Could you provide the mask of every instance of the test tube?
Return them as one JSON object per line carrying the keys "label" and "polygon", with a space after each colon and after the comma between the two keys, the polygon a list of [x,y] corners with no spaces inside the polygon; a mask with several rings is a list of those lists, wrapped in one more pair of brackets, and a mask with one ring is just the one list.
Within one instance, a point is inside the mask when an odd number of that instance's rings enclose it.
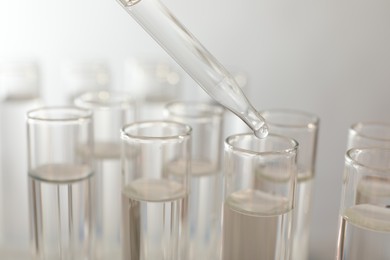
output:
{"label": "test tube", "polygon": [[[190,125],[192,129],[192,147],[190,181],[189,212],[190,233],[189,250],[189,259],[219,259],[220,248],[221,222],[220,218],[222,199],[222,176],[221,167],[222,131],[222,125],[224,109],[220,106],[202,102],[182,102],[181,101],[168,103],[166,107],[167,119],[184,123]],[[181,168],[178,166],[172,164],[172,172]]]}
{"label": "test tube", "polygon": [[228,137],[225,142],[225,198],[223,206],[222,253],[222,260],[251,260],[255,259],[270,260],[289,260],[291,247],[295,182],[296,184],[296,159],[298,144],[295,140],[270,133],[267,138],[261,139],[257,138],[252,134],[239,134]]}
{"label": "test tube", "polygon": [[82,108],[91,110],[93,115],[94,151],[93,155],[95,163],[95,196],[95,204],[94,253],[94,259],[120,259],[121,249],[120,237],[121,219],[121,178],[120,155],[120,129],[127,123],[134,122],[136,115],[135,103],[127,92],[101,91],[90,91],[79,96],[74,101],[75,105]]}
{"label": "test tube", "polygon": [[40,65],[38,61],[29,59],[0,59],[0,152],[1,156],[0,171],[0,259],[24,259],[28,258],[29,249],[28,214],[28,193],[26,188],[28,184],[27,171],[27,137],[25,123],[27,111],[37,107],[41,106],[40,91]]}
{"label": "test tube", "polygon": [[93,59],[82,59],[78,60],[68,60],[63,62],[60,67],[60,77],[64,91],[66,89],[64,104],[73,104],[74,99],[78,96],[86,92],[90,91],[107,90],[110,86],[110,72],[108,64],[105,60]]}
{"label": "test tube", "polygon": [[390,123],[377,121],[376,122],[372,121],[360,122],[354,124],[350,126],[348,134],[348,138],[347,149],[353,148],[372,147],[377,147],[390,148]]}
{"label": "test tube", "polygon": [[130,58],[125,61],[125,89],[130,92],[138,104],[138,112],[140,120],[160,120],[163,116],[164,106],[169,102],[178,98],[181,91],[181,76],[178,71],[178,69],[168,62],[164,60],[142,58],[140,57],[135,58]]}
{"label": "test tube", "polygon": [[234,78],[216,59],[179,21],[159,0],[117,0],[122,7],[142,26],[144,30],[150,34],[175,61],[214,99],[223,106],[230,110],[244,121],[254,132],[257,137],[262,138],[268,134],[267,127],[263,118],[251,104]]}
{"label": "test tube", "polygon": [[[390,148],[390,124],[382,121],[365,121],[363,122],[358,122],[351,125],[348,132],[348,138],[347,149],[356,148],[365,148],[369,147],[386,148]],[[368,203],[376,201],[384,201],[388,199],[388,194],[386,191],[390,192],[390,182],[385,182],[378,178],[374,178],[370,176],[366,176],[359,179],[359,183],[356,189],[356,203]],[[356,247],[364,247],[364,241],[360,242],[363,243],[359,246],[357,240],[355,242]]]}
{"label": "test tube", "polygon": [[28,178],[31,244],[31,259],[92,259],[91,251],[93,219],[93,178],[94,172],[92,160],[93,143],[92,124],[92,117],[90,111],[74,107],[45,107],[30,111],[27,116],[28,150],[29,163],[28,168]]}
{"label": "test tube", "polygon": [[[143,121],[133,123],[123,127],[121,135],[122,141],[122,206],[123,260],[179,260],[188,259],[187,245],[188,241],[188,211],[189,177],[191,154],[191,128],[187,125],[171,121]],[[171,170],[174,165],[177,169]]]}
{"label": "test tube", "polygon": [[293,233],[292,260],[308,260],[309,246],[310,222],[314,184],[317,143],[319,127],[319,118],[315,115],[307,112],[289,109],[270,109],[261,112],[262,116],[266,119],[268,124],[270,133],[282,135],[292,138],[299,143],[297,159],[297,181],[295,197],[294,218]]}
{"label": "test tube", "polygon": [[[390,240],[390,168],[389,164],[390,158],[390,150],[387,148],[372,148],[353,148],[347,151],[345,158],[345,162],[340,205],[340,212],[339,233],[336,258],[338,260],[363,260],[367,259],[374,260],[390,259],[390,250],[389,246]],[[365,185],[365,191],[372,195],[363,200],[360,199],[361,183],[367,183],[367,179],[370,179],[372,185]]]}

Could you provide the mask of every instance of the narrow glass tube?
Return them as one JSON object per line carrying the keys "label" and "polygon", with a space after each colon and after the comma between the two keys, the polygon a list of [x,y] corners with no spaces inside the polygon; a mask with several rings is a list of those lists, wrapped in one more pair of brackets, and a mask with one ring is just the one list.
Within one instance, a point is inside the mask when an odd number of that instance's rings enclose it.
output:
{"label": "narrow glass tube", "polygon": [[359,122],[350,126],[348,134],[348,140],[347,149],[353,148],[372,147],[377,147],[390,148],[390,124],[385,122]]}
{"label": "narrow glass tube", "polygon": [[225,197],[223,208],[222,253],[222,260],[251,260],[256,259],[269,260],[280,259],[289,260],[291,248],[294,194],[296,179],[296,158],[298,143],[290,138],[271,134],[263,139],[256,138],[253,134],[239,134],[228,137],[225,142]]}
{"label": "narrow glass tube", "polygon": [[265,137],[268,133],[266,124],[264,120],[255,108],[251,105],[249,101],[234,78],[216,59],[175,17],[159,0],[149,0],[145,1],[137,0],[117,0],[125,9],[161,46],[209,95],[222,105],[231,111],[239,117],[254,131],[255,135],[261,138]]}
{"label": "narrow glass tube", "polygon": [[[188,204],[189,186],[191,128],[187,125],[170,121],[141,121],[123,127],[121,136],[122,140],[122,223],[122,248],[122,260],[153,260],[157,259],[166,260],[179,260],[188,259]],[[180,168],[172,170],[173,165]]]}
{"label": "narrow glass tube", "polygon": [[[220,218],[222,199],[222,176],[220,159],[221,155],[220,151],[222,147],[222,119],[224,110],[221,106],[198,102],[171,102],[166,107],[167,118],[171,120],[184,123],[190,125],[192,129],[192,144],[190,189],[189,202],[190,243],[189,244],[189,259],[219,259],[220,248],[221,222]],[[172,165],[171,171],[179,170],[182,163],[178,161],[178,165]]]}
{"label": "narrow glass tube", "polygon": [[309,246],[310,222],[314,183],[316,154],[319,125],[319,118],[315,115],[301,111],[285,109],[271,109],[261,112],[262,116],[266,119],[268,124],[270,133],[278,134],[292,138],[299,143],[297,159],[297,167],[298,171],[295,197],[294,218],[293,232],[292,260],[308,260]]}
{"label": "narrow glass tube", "polygon": [[[390,124],[385,122],[373,121],[368,122],[359,122],[354,124],[350,126],[348,134],[348,138],[347,149],[356,148],[374,147],[383,148],[390,148]],[[360,181],[360,184],[357,190],[357,199],[363,201],[369,200],[372,196],[378,196],[378,194],[373,194],[367,187],[375,186],[380,191],[382,184],[375,179],[371,178],[365,178]]]}
{"label": "narrow glass tube", "polygon": [[372,260],[390,259],[390,183],[390,150],[386,148],[352,148],[346,152],[340,209],[339,233],[336,260],[343,260],[352,259],[357,260],[369,259]]}
{"label": "narrow glass tube", "polygon": [[105,90],[109,88],[110,84],[111,77],[109,68],[108,64],[105,60],[85,59],[78,60],[69,60],[62,63],[60,69],[60,78],[63,88],[66,92],[64,96],[65,100],[62,101],[63,103],[68,104],[72,104],[75,98],[85,92],[92,91]]}
{"label": "narrow glass tube", "polygon": [[[230,136],[231,135],[239,133],[246,133],[251,131],[251,129],[238,117],[230,111],[228,110],[227,109],[224,118],[224,123],[223,140]],[[246,73],[242,71],[238,71],[233,74],[236,80],[244,93],[248,90],[249,85],[248,84],[248,77]]]}
{"label": "narrow glass tube", "polygon": [[[359,122],[351,125],[348,132],[348,138],[347,149],[356,148],[372,147],[385,148],[390,148],[390,124],[386,122],[374,121],[367,121],[365,122]],[[357,189],[358,198],[362,200],[366,200],[373,195],[376,196],[376,195],[366,191],[368,190],[365,188],[373,185],[378,186],[379,190],[381,184],[377,181],[371,178],[367,178],[362,180],[358,190]]]}
{"label": "narrow glass tube", "polygon": [[73,107],[48,107],[29,111],[27,122],[29,167],[28,165],[28,177],[31,242],[31,259],[91,259],[91,249],[93,225],[93,178],[94,172],[92,158],[93,145],[92,132],[92,117],[90,111]]}
{"label": "narrow glass tube", "polygon": [[93,91],[77,96],[74,102],[76,106],[91,110],[93,117],[94,156],[95,166],[95,195],[96,193],[94,240],[94,255],[93,259],[120,259],[121,247],[120,239],[121,217],[121,179],[120,156],[120,129],[127,123],[133,122],[135,119],[136,111],[134,102],[129,94],[123,92]]}
{"label": "narrow glass tube", "polygon": [[40,91],[40,64],[36,61],[27,59],[0,60],[0,152],[1,156],[0,171],[0,259],[28,259],[29,248],[28,215],[28,193],[26,188],[28,184],[27,171],[27,137],[25,123],[27,111],[37,107],[41,106]]}
{"label": "narrow glass tube", "polygon": [[148,59],[145,57],[136,57],[125,60],[125,89],[130,92],[138,104],[139,120],[160,120],[163,116],[164,106],[169,102],[179,98],[182,87],[181,76],[178,71],[178,68],[164,60]]}

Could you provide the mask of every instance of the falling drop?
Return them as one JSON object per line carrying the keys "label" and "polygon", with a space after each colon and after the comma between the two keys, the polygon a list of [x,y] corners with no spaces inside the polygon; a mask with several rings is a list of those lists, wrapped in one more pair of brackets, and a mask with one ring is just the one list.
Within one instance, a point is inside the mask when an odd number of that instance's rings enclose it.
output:
{"label": "falling drop", "polygon": [[268,134],[268,126],[265,124],[264,123],[261,127],[254,132],[255,136],[261,139],[265,138]]}

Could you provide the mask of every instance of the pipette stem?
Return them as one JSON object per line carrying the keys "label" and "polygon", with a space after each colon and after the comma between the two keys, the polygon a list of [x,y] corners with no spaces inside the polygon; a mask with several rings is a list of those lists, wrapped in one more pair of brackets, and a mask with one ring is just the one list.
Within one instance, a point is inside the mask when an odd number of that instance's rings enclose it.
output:
{"label": "pipette stem", "polygon": [[159,0],[117,0],[125,9],[143,28],[201,87],[214,99],[223,106],[230,110],[245,122],[254,132],[257,137],[262,138],[268,134],[268,129],[264,119],[251,104],[234,78],[218,61],[175,17]]}

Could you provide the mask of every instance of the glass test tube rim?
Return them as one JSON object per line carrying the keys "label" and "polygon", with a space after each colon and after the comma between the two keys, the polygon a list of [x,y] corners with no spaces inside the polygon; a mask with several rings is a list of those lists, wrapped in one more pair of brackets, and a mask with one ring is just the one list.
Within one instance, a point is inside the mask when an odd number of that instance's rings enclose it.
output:
{"label": "glass test tube rim", "polygon": [[[235,134],[230,136],[226,138],[225,143],[225,147],[230,150],[242,154],[246,154],[249,156],[261,156],[276,155],[289,154],[296,153],[299,145],[297,141],[291,138],[281,135],[269,133],[266,138],[261,139],[256,137],[253,133],[242,133],[240,134]],[[238,147],[231,144],[232,141],[238,138],[252,138],[257,141],[262,142],[271,141],[271,139],[277,138],[281,140],[287,141],[291,147],[283,149],[272,151],[273,150],[265,151],[255,151],[245,148]]]}
{"label": "glass test tube rim", "polygon": [[112,109],[120,109],[120,110],[132,107],[136,105],[136,101],[132,97],[130,93],[123,91],[95,90],[97,91],[88,91],[81,94],[74,99],[74,102],[77,107],[81,107],[87,109],[99,109],[103,110]]}
{"label": "glass test tube rim", "polygon": [[345,155],[345,159],[348,164],[353,165],[356,167],[363,168],[367,170],[368,171],[373,171],[381,175],[388,175],[389,178],[390,176],[390,166],[384,167],[373,166],[358,159],[357,156],[363,153],[376,152],[381,152],[386,153],[387,157],[390,158],[390,148],[372,147],[367,147],[363,148],[352,148],[348,150],[347,151]]}
{"label": "glass test tube rim", "polygon": [[[171,116],[176,117],[183,117],[198,121],[210,120],[210,118],[222,116],[225,110],[221,105],[213,104],[205,102],[197,101],[173,101],[166,104],[165,108]],[[177,108],[183,109],[178,112]]]}
{"label": "glass test tube rim", "polygon": [[[31,122],[42,122],[49,123],[47,122],[58,123],[69,123],[78,122],[81,120],[92,120],[92,112],[88,109],[81,108],[76,106],[44,106],[28,111],[27,114],[27,119]],[[62,117],[57,117],[49,116],[48,112],[51,115],[62,115]],[[63,112],[69,112],[64,114]],[[53,114],[54,112],[57,114]]]}
{"label": "glass test tube rim", "polygon": [[361,121],[363,122],[358,122],[351,125],[349,130],[357,136],[374,140],[378,141],[389,142],[390,142],[390,137],[386,138],[387,137],[380,137],[372,135],[366,133],[363,129],[367,127],[367,126],[380,127],[388,128],[389,134],[390,132],[390,123],[385,122],[381,121]]}
{"label": "glass test tube rim", "polygon": [[[259,111],[261,115],[265,118],[266,122],[269,127],[273,126],[278,127],[304,129],[308,128],[309,129],[317,129],[320,121],[320,118],[316,115],[313,113],[308,112],[300,110],[294,109],[277,108],[275,109],[268,109],[260,111]],[[281,122],[273,121],[272,119],[268,118],[267,119],[267,114],[271,115],[272,114],[284,114],[290,116],[292,116],[304,122],[300,123],[291,123],[285,122],[287,121]]]}
{"label": "glass test tube rim", "polygon": [[[136,140],[142,142],[154,142],[157,140],[165,141],[181,139],[185,139],[190,137],[192,132],[192,128],[188,125],[183,123],[178,122],[169,120],[146,120],[142,121],[139,121],[124,125],[121,129],[121,138],[124,140]],[[146,127],[150,127],[154,125],[163,125],[167,126],[169,125],[179,127],[181,129],[180,133],[168,135],[153,136],[149,135],[145,135],[130,133],[129,130],[135,130],[141,126]]]}

